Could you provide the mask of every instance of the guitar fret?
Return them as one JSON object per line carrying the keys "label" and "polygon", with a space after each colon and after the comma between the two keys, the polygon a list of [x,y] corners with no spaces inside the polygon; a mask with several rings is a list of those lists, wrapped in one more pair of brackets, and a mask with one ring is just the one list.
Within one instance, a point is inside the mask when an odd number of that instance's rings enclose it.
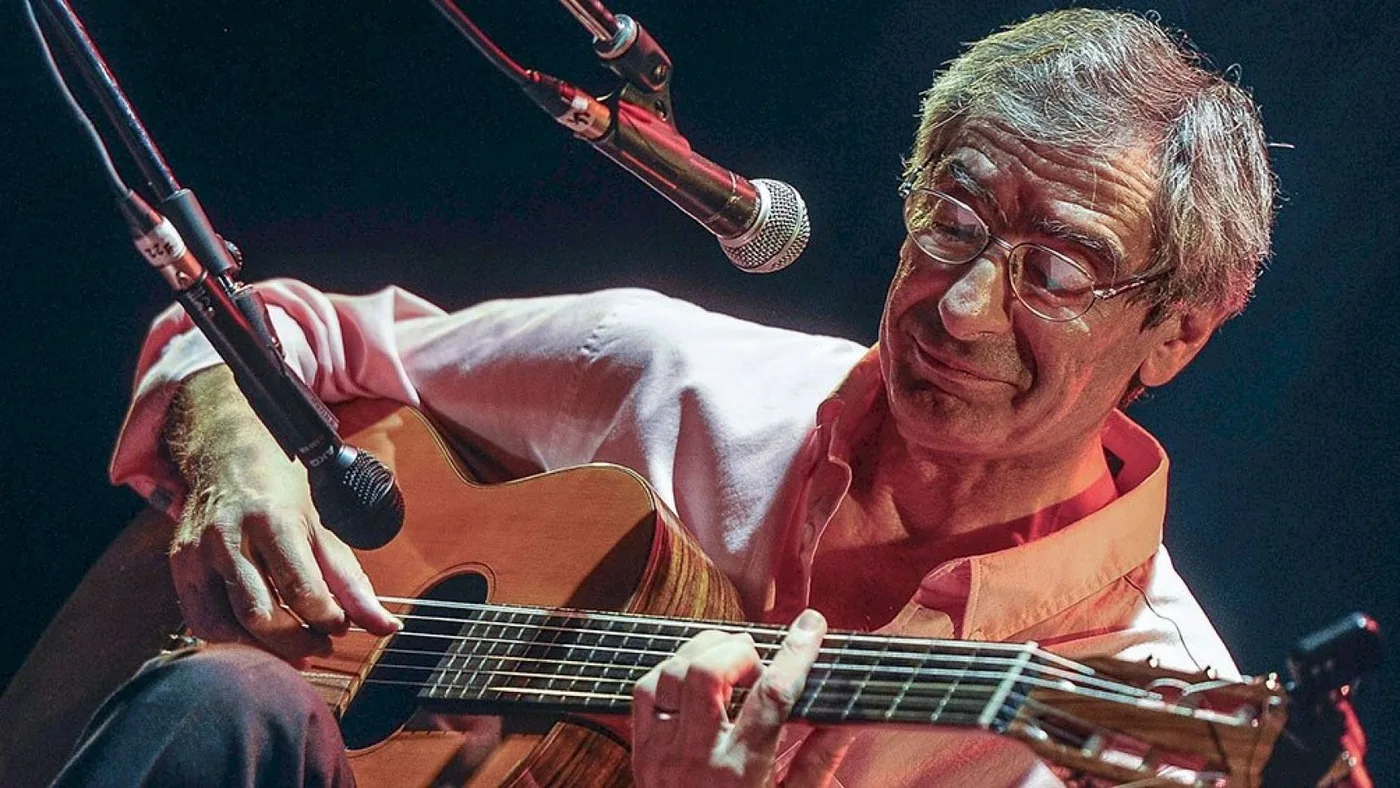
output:
{"label": "guitar fret", "polygon": [[[603,632],[596,632],[593,640],[585,657],[584,661],[592,665],[598,664],[598,651],[606,636],[607,630],[612,627],[605,625]],[[589,691],[595,696],[600,694],[602,681],[607,673],[608,668],[606,659],[603,665],[599,666],[598,674],[594,676]],[[606,702],[599,705],[610,705]]]}
{"label": "guitar fret", "polygon": [[[454,642],[448,650],[442,664],[443,670],[439,678],[444,680],[441,687],[435,685],[429,697],[450,697],[461,685],[462,675],[465,670],[472,668],[482,636],[478,634],[470,640],[471,648],[464,653],[467,641]],[[467,628],[474,632],[480,622],[475,621]],[[448,671],[452,672],[451,678],[447,679]],[[489,632],[488,626],[485,632]]]}
{"label": "guitar fret", "polygon": [[[622,622],[604,619],[600,622],[604,628],[604,633],[600,635],[599,644],[608,650],[610,654],[593,689],[596,693],[604,680],[625,689],[626,699],[609,699],[601,703],[605,708],[614,710],[630,707],[630,690],[643,656],[635,645],[639,623],[636,619]],[[604,645],[613,643],[617,645]]]}
{"label": "guitar fret", "polygon": [[1025,645],[1021,654],[1012,668],[1006,672],[1006,676],[1000,683],[990,699],[978,721],[979,727],[991,730],[993,721],[997,718],[1013,687],[1018,682],[1026,664],[1030,661],[1035,644],[1031,643]]}
{"label": "guitar fret", "polygon": [[844,721],[851,719],[851,714],[859,700],[864,689],[865,684],[869,682],[885,653],[889,647],[890,641],[885,641],[880,651],[875,654],[863,677],[854,683],[852,694],[839,718]]}
{"label": "guitar fret", "polygon": [[[845,651],[847,644],[844,640],[835,651],[829,655],[822,673],[816,684],[812,685],[809,678],[808,689],[804,690],[803,697],[799,699],[799,705],[795,711],[796,716],[807,717],[812,713],[812,707],[826,690],[831,679],[834,670],[840,662],[840,655]],[[820,651],[818,659],[822,657]]]}
{"label": "guitar fret", "polygon": [[[427,693],[429,697],[443,697],[459,682],[463,668],[471,664],[471,660],[475,650],[479,646],[481,636],[477,629],[480,622],[474,621],[464,628],[463,635],[467,640],[454,642],[447,651],[440,670],[435,671],[433,683]],[[460,665],[456,670],[452,679],[447,682],[447,688],[442,688],[441,683],[447,674],[460,659]],[[461,653],[467,642],[471,642],[471,652],[465,654]]]}
{"label": "guitar fret", "polygon": [[[565,633],[565,625],[570,621],[555,614],[548,614],[543,617],[535,635],[535,645],[526,649],[526,654],[537,654],[538,658],[529,662],[522,661],[516,665],[516,669],[522,672],[535,672],[548,674],[548,678],[542,679],[545,690],[555,690],[555,684],[563,665],[553,656],[561,638]],[[534,678],[525,678],[525,686],[536,690],[536,682],[541,680]],[[547,640],[540,639],[548,632]],[[522,636],[522,640],[528,639]]]}
{"label": "guitar fret", "polygon": [[[512,645],[511,640],[515,639],[510,630],[516,619],[515,611],[505,610],[493,616],[493,620],[501,622],[498,631],[487,640],[486,650],[479,671],[480,684],[477,695],[478,699],[487,700],[500,700],[502,696],[502,688],[497,674],[505,661],[502,657],[508,656]],[[517,627],[521,636],[524,632],[523,627]],[[515,665],[515,659],[510,663]]]}
{"label": "guitar fret", "polygon": [[936,723],[940,720],[958,687],[965,678],[974,660],[981,656],[980,649],[975,649],[970,656],[962,656],[959,673],[952,678],[933,712],[929,717],[929,722]]}
{"label": "guitar fret", "polygon": [[915,668],[909,671],[907,677],[891,700],[884,715],[884,719],[888,721],[893,718],[903,701],[906,694],[920,673],[927,668],[932,648],[932,644],[925,648],[925,653]]}

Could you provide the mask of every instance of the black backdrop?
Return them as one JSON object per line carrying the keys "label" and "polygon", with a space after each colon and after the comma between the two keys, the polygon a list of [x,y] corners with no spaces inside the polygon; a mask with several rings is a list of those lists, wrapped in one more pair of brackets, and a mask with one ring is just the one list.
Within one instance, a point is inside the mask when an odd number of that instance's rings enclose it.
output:
{"label": "black backdrop", "polygon": [[[644,21],[677,63],[675,89],[680,124],[697,149],[741,173],[787,179],[806,195],[816,231],[808,254],[788,273],[758,278],[730,269],[707,234],[533,109],[423,2],[301,3],[217,0],[180,7],[154,0],[80,4],[78,9],[182,181],[198,191],[221,232],[244,247],[249,279],[290,274],[336,290],[360,292],[397,282],[452,308],[485,298],[630,284],[652,287],[751,318],[870,341],[901,234],[894,191],[921,90],[937,66],[993,27],[1053,6],[1051,2],[726,3],[637,0],[613,6]],[[1351,609],[1365,609],[1396,628],[1397,412],[1397,298],[1393,108],[1400,26],[1384,2],[1243,4],[1165,1],[1154,7],[1223,66],[1238,63],[1263,108],[1283,186],[1275,259],[1247,315],[1227,325],[1183,378],[1133,410],[1174,456],[1168,541],[1175,559],[1247,672],[1275,669],[1297,636]],[[130,250],[88,150],[45,78],[14,6],[6,4],[0,185],[4,280],[4,492],[8,510],[0,555],[8,582],[0,670],[7,678],[71,586],[140,502],[105,482],[104,465],[126,403],[138,340],[169,294]],[[465,5],[520,60],[601,91],[611,83],[593,63],[583,31],[555,3],[498,0]],[[1400,776],[1400,658],[1363,685],[1358,705],[1371,730],[1374,768],[1383,786]]]}

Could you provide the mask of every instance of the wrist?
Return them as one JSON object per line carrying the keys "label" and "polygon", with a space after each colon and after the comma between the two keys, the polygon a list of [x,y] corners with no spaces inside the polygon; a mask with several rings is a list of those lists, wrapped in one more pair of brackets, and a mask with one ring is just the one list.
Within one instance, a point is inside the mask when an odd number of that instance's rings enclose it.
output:
{"label": "wrist", "polygon": [[287,472],[287,466],[293,465],[250,407],[226,366],[217,366],[198,372],[183,381],[170,406],[162,434],[163,441],[170,456],[187,485],[193,490],[215,483],[255,486]]}

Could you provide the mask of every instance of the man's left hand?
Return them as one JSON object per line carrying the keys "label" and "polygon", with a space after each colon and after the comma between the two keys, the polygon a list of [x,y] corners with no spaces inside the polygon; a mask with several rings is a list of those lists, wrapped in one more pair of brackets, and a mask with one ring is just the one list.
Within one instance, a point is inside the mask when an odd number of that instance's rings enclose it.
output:
{"label": "man's left hand", "polygon": [[[750,635],[703,631],[640,680],[633,691],[633,772],[639,786],[704,785],[713,788],[728,786],[765,786],[774,784],[774,765],[780,732],[800,694],[826,631],[826,620],[814,610],[807,610],[794,622],[770,664],[764,667]],[[852,738],[841,729],[817,729],[803,744],[790,769],[785,786],[826,786],[830,781]],[[735,687],[751,687],[736,717],[730,721],[727,708]]]}

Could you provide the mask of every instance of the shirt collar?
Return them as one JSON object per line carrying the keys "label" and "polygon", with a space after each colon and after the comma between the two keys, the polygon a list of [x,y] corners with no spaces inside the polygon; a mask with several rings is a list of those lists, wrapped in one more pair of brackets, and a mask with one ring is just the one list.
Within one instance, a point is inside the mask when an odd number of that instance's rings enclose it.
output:
{"label": "shirt collar", "polygon": [[1012,548],[949,562],[927,575],[913,601],[949,598],[947,582],[966,589],[958,636],[977,640],[1003,640],[1041,622],[1085,599],[1150,559],[1160,545],[1166,502],[1167,456],[1155,439],[1117,409],[1110,414],[1101,433],[1105,449],[1123,462],[1113,478],[1119,496],[1103,508],[1046,536]]}
{"label": "shirt collar", "polygon": [[[926,575],[911,604],[938,608],[954,620],[957,637],[1000,641],[1066,609],[1150,559],[1160,545],[1165,508],[1168,459],[1158,441],[1119,410],[1111,411],[1100,436],[1104,447],[1116,460],[1113,477],[1117,498],[1099,510],[1044,537],[1003,550],[946,562]],[[817,408],[818,449],[833,459],[848,460],[853,445],[884,417],[887,405],[877,345],[865,354],[834,393]]]}

